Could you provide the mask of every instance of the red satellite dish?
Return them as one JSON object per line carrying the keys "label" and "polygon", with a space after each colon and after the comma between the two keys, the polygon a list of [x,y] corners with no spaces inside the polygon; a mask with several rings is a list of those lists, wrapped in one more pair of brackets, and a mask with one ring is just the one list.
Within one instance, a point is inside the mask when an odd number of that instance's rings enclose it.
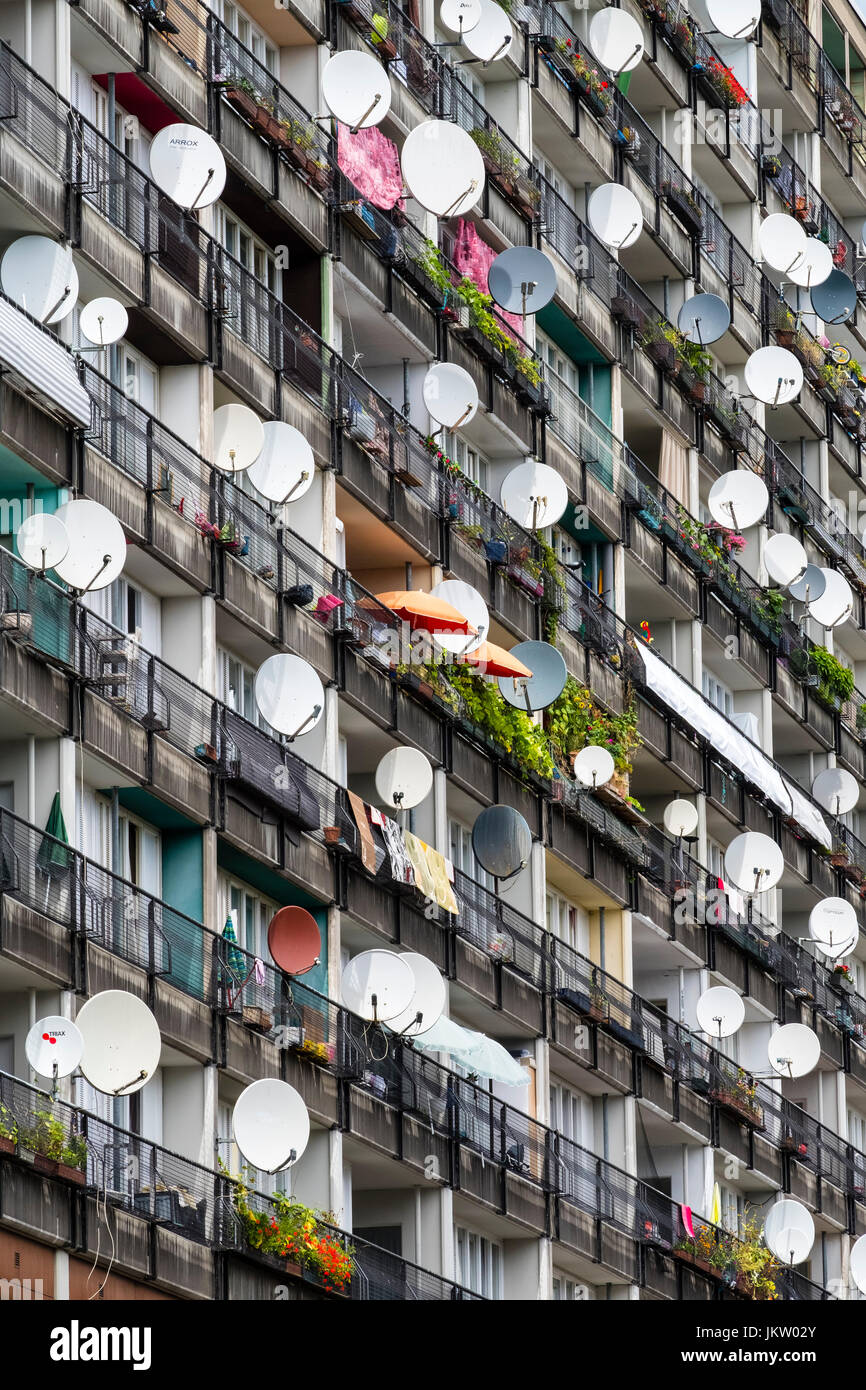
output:
{"label": "red satellite dish", "polygon": [[268,946],[273,960],[281,970],[290,975],[306,974],[316,964],[321,955],[321,940],[319,928],[311,913],[299,906],[285,906],[277,911],[269,924],[268,933]]}

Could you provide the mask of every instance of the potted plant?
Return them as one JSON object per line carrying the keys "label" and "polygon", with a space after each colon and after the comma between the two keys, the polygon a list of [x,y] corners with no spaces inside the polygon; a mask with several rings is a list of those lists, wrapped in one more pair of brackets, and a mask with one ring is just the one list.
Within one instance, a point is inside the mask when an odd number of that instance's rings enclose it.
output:
{"label": "potted plant", "polygon": [[678,185],[670,181],[663,181],[662,186],[662,191],[666,201],[676,216],[683,224],[692,236],[699,236],[703,228],[703,211],[699,202],[692,192],[683,186]]}
{"label": "potted plant", "polygon": [[677,341],[676,330],[660,318],[647,329],[641,337],[641,345],[651,359],[665,371],[670,371],[674,369],[676,362]]}
{"label": "potted plant", "polygon": [[257,110],[259,105],[258,94],[254,85],[247,77],[231,75],[222,82],[223,93],[229,103],[233,106],[252,123],[255,122]]}
{"label": "potted plant", "polygon": [[782,165],[780,157],[775,154],[762,154],[761,169],[766,178],[775,180],[781,173]]}
{"label": "potted plant", "polygon": [[762,1130],[764,1126],[763,1109],[757,1101],[757,1083],[739,1067],[735,1071],[722,1069],[718,1083],[710,1089],[710,1098],[718,1104],[733,1113],[751,1127]]}
{"label": "potted plant", "polygon": [[608,999],[604,991],[594,980],[590,987],[589,1017],[598,1022],[604,1022],[608,1015]]}
{"label": "potted plant", "polygon": [[0,1153],[14,1154],[16,1149],[18,1134],[18,1125],[13,1115],[6,1106],[0,1103]]}
{"label": "potted plant", "polygon": [[[280,1262],[284,1271],[297,1278],[309,1278],[332,1294],[345,1295],[349,1293],[354,1269],[354,1247],[342,1240],[331,1227],[333,1223],[330,1214],[323,1214],[282,1193],[276,1193],[269,1201],[266,1210],[255,1211],[249,1202],[248,1170],[244,1169],[239,1178],[231,1178],[231,1197],[242,1243],[251,1249]],[[229,1178],[226,1167],[220,1162],[220,1170]]]}
{"label": "potted plant", "polygon": [[839,662],[837,658],[824,647],[819,645],[813,645],[808,655],[819,676],[819,682],[814,696],[835,713],[852,698],[854,688],[854,673]]}

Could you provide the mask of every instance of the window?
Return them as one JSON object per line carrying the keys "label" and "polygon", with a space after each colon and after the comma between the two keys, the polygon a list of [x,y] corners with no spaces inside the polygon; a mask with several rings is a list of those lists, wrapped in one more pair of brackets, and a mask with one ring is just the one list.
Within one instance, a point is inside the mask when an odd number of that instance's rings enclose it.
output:
{"label": "window", "polygon": [[261,714],[256,703],[254,693],[254,683],[256,670],[224,648],[218,647],[217,651],[218,673],[218,696],[227,706],[261,729],[270,731],[270,727]]}
{"label": "window", "polygon": [[704,669],[702,676],[702,693],[709,703],[729,718],[733,712],[734,706],[732,691],[708,671]]}
{"label": "window", "polygon": [[724,1186],[720,1186],[721,1225],[727,1230],[735,1234],[739,1234],[740,1226],[740,1219],[743,1207],[743,1199],[733,1190]]}
{"label": "window", "polygon": [[226,27],[254,56],[271,74],[278,77],[279,73],[279,54],[277,49],[264,32],[249,16],[244,10],[227,0],[216,0],[214,8]]}
{"label": "window", "polygon": [[488,470],[487,460],[478,451],[459,436],[449,431],[443,431],[441,450],[459,466],[464,474],[478,485],[483,491],[487,492]]}
{"label": "window", "polygon": [[548,889],[546,896],[546,925],[548,931],[583,955],[587,955],[589,950],[589,917],[586,910],[575,905],[553,889]]}
{"label": "window", "polygon": [[455,868],[461,870],[468,877],[493,892],[495,887],[493,878],[479,864],[472,849],[471,840],[471,829],[452,818],[449,823],[450,858]]}
{"label": "window", "polygon": [[455,1231],[456,1247],[457,1281],[468,1289],[488,1299],[501,1299],[503,1295],[503,1251],[501,1245],[467,1228],[458,1226]]}
{"label": "window", "polygon": [[566,1275],[554,1273],[553,1280],[553,1301],[585,1301],[589,1296],[589,1291],[587,1286]]}
{"label": "window", "polygon": [[546,371],[554,376],[570,390],[575,396],[579,394],[580,375],[578,365],[558,348],[556,344],[540,331],[536,333],[536,349],[545,364]]}
{"label": "window", "polygon": [[592,1148],[594,1132],[592,1105],[590,1098],[581,1095],[563,1083],[550,1083],[550,1126],[564,1137],[585,1148]]}
{"label": "window", "polygon": [[154,364],[126,344],[122,344],[118,354],[120,365],[120,384],[127,398],[137,403],[152,414],[158,414],[158,371]]}
{"label": "window", "polygon": [[161,602],[159,598],[124,578],[120,577],[105,589],[88,593],[84,599],[85,606],[115,628],[133,637],[139,632],[141,646],[145,652],[158,657],[161,653]]}
{"label": "window", "polygon": [[220,871],[218,875],[218,895],[219,915],[221,924],[231,915],[239,946],[252,955],[264,960],[268,960],[267,941],[267,928],[278,908],[279,904],[265,897],[249,885]]}
{"label": "window", "polygon": [[217,238],[229,254],[249,271],[258,283],[264,286],[279,298],[281,294],[281,272],[273,253],[250,229],[231,214],[223,205],[219,204],[216,210],[216,232]]}
{"label": "window", "polygon": [[84,794],[84,808],[86,837],[85,852],[88,857],[154,897],[161,897],[161,836],[159,831],[121,807],[118,813],[118,837],[119,861],[113,864],[112,810],[110,800],[87,787]]}
{"label": "window", "polygon": [[574,208],[574,193],[572,187],[565,177],[545,157],[536,155],[536,161],[542,175],[561,199],[570,207]]}

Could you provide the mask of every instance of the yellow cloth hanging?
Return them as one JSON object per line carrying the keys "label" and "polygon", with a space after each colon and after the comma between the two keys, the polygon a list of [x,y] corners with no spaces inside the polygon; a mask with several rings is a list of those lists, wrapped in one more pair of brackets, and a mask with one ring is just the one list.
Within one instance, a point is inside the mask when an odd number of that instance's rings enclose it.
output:
{"label": "yellow cloth hanging", "polygon": [[721,1224],[721,1197],[719,1183],[715,1182],[713,1190],[711,1220],[713,1224],[717,1226]]}
{"label": "yellow cloth hanging", "polygon": [[460,911],[449,879],[444,856],[408,831],[403,831],[406,851],[413,868],[416,886],[423,895],[447,911],[455,915]]}

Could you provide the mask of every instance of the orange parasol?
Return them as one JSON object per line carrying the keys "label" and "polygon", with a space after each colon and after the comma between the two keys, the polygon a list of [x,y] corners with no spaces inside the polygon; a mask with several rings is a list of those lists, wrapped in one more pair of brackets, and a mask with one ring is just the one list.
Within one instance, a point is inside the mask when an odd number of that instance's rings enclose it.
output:
{"label": "orange parasol", "polygon": [[422,591],[388,591],[375,596],[377,601],[415,629],[422,628],[432,632],[443,631],[465,632],[474,635],[476,630],[453,605]]}
{"label": "orange parasol", "polygon": [[481,673],[491,676],[525,679],[531,678],[533,673],[521,661],[499,646],[489,642],[483,642],[474,650],[459,657],[459,661],[482,668]]}

